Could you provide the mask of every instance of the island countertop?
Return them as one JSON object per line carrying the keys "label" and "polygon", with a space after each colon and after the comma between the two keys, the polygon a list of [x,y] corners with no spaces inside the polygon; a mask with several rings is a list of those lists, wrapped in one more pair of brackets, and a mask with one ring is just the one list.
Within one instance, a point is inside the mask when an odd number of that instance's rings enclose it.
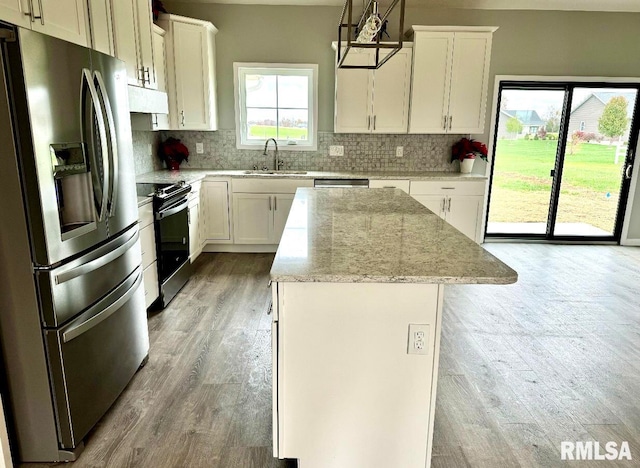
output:
{"label": "island countertop", "polygon": [[340,282],[498,284],[509,284],[518,281],[516,272],[400,189],[328,188],[324,189],[298,188],[271,271],[271,280],[278,282]]}

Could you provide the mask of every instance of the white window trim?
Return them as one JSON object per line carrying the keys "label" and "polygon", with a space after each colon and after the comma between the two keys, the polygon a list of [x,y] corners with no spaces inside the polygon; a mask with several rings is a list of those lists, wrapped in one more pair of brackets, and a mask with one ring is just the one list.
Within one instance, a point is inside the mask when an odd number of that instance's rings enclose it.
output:
{"label": "white window trim", "polygon": [[278,149],[284,151],[317,151],[318,143],[318,64],[296,64],[274,63],[248,63],[234,62],[234,89],[235,111],[236,135],[236,149],[251,149],[255,150],[262,149],[265,142],[257,140],[255,144],[243,143],[243,135],[242,108],[244,104],[241,100],[240,92],[239,73],[239,69],[243,68],[247,68],[271,70],[280,70],[278,74],[287,74],[286,69],[304,69],[312,71],[312,84],[309,89],[309,103],[310,109],[308,133],[310,138],[310,143],[302,145],[289,145],[283,142],[278,141]]}

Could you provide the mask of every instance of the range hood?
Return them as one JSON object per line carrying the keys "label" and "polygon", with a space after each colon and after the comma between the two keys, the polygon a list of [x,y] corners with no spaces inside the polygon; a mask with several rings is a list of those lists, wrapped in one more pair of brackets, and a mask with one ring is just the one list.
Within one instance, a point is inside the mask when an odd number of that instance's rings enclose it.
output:
{"label": "range hood", "polygon": [[129,98],[129,107],[131,113],[156,114],[168,114],[168,98],[166,92],[130,85],[128,86]]}

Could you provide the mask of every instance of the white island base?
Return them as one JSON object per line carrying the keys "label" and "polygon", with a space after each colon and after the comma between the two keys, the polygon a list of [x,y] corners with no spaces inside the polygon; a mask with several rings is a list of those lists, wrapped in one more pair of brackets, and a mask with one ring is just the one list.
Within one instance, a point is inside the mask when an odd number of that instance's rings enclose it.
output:
{"label": "white island base", "polygon": [[[278,282],[273,284],[273,351],[274,457],[298,459],[299,468],[424,468],[430,466],[437,380],[438,357],[441,328],[443,284]],[[409,354],[409,324],[427,325],[425,354]]]}

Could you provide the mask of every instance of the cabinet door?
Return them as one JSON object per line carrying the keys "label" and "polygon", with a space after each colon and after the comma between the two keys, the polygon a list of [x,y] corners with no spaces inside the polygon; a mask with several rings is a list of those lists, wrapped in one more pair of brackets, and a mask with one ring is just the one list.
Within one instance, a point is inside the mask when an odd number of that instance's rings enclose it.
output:
{"label": "cabinet door", "polygon": [[111,0],[88,0],[90,20],[91,38],[91,47],[96,50],[105,54],[113,56],[115,52],[114,46],[112,21]]}
{"label": "cabinet door", "polygon": [[199,228],[200,220],[200,215],[199,204],[197,201],[191,203],[188,208],[189,228],[189,253],[191,262],[195,261],[200,252]]}
{"label": "cabinet door", "polygon": [[446,211],[445,218],[450,224],[473,240],[479,243],[479,229],[482,212],[483,197],[479,196],[448,196],[446,202]]}
{"label": "cabinet door", "polygon": [[[156,26],[155,25],[153,33],[153,49],[155,73],[157,84],[157,89],[161,91],[167,91],[166,72],[166,64],[165,41],[164,33],[162,29]],[[155,114],[153,121],[153,130],[169,130],[169,114]]]}
{"label": "cabinet door", "polygon": [[464,33],[455,33],[449,110],[448,114],[450,119],[449,128],[450,133],[482,133],[484,129],[485,114],[492,33]]}
{"label": "cabinet door", "polygon": [[175,76],[177,111],[177,125],[179,129],[192,130],[207,130],[210,126],[208,72],[208,57],[206,29],[200,26],[177,22],[173,22],[174,70]]}
{"label": "cabinet door", "polygon": [[286,223],[292,204],[294,198],[294,194],[276,194],[274,197],[274,221],[273,236],[274,234],[273,243],[279,245]]}
{"label": "cabinet door", "polygon": [[409,127],[409,133],[446,133],[445,124],[445,118],[448,110],[454,33],[444,32],[421,32],[415,34],[414,47],[411,105]]}
{"label": "cabinet door", "polygon": [[225,181],[204,181],[202,186],[203,194],[202,198],[204,204],[206,232],[203,241],[208,240],[230,240],[229,206],[228,191],[228,183]]}
{"label": "cabinet door", "polygon": [[19,26],[30,28],[31,20],[29,3],[25,0],[0,0],[0,19]]}
{"label": "cabinet door", "polygon": [[135,22],[135,17],[136,5],[131,1],[111,0],[113,19],[113,28],[116,57],[125,62],[127,75],[129,84],[136,85],[140,85],[140,73],[139,56],[137,42]]}
{"label": "cabinet door", "polygon": [[[386,63],[380,68],[374,72],[373,117],[372,129],[374,133],[406,133],[408,128],[411,68],[412,48],[404,48],[398,52]],[[381,61],[384,56],[381,51]]]}
{"label": "cabinet door", "polygon": [[444,207],[445,209],[445,197],[441,195],[412,195],[412,197],[418,201],[430,210],[439,216],[439,217],[444,218],[445,214]]}
{"label": "cabinet door", "polygon": [[234,240],[235,244],[273,244],[273,216],[272,195],[266,194],[240,193],[234,193],[233,198]]}
{"label": "cabinet door", "polygon": [[33,0],[34,12],[42,18],[32,23],[32,29],[39,32],[87,47],[89,46],[89,40],[87,32],[87,28],[88,14],[86,0],[40,0],[37,2]]}
{"label": "cabinet door", "polygon": [[159,282],[158,280],[157,265],[154,261],[151,265],[144,269],[143,274],[143,283],[145,298],[145,304],[147,309],[159,296]]}
{"label": "cabinet door", "polygon": [[152,37],[152,27],[151,4],[151,0],[135,0],[136,5],[135,12],[136,17],[134,23],[137,33],[139,59],[138,67],[141,68],[143,86],[152,89],[157,89],[157,79],[154,64]]}
{"label": "cabinet door", "polygon": [[[335,97],[335,116],[334,129],[336,133],[369,133],[371,129],[371,108],[373,88],[373,74],[371,70],[355,69],[340,69],[336,68]],[[359,51],[352,49],[347,56],[346,63],[350,65],[372,65],[373,56],[371,51]]]}

